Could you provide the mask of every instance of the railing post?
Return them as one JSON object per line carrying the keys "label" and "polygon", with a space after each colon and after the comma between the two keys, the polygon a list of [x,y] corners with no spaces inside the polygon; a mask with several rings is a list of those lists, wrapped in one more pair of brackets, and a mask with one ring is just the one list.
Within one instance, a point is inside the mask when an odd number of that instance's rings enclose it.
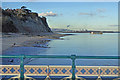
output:
{"label": "railing post", "polygon": [[75,80],[75,67],[76,69],[75,63],[76,55],[71,55],[72,63],[72,80]]}
{"label": "railing post", "polygon": [[24,55],[23,55],[19,58],[21,59],[20,68],[20,80],[24,80]]}

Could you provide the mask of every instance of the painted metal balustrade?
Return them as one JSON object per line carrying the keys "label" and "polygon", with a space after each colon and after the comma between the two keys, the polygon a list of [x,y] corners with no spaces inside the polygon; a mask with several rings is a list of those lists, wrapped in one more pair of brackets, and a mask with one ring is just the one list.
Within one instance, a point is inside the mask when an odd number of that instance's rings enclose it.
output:
{"label": "painted metal balustrade", "polygon": [[[15,56],[9,55],[1,55],[0,58],[19,58],[21,59],[20,63],[20,67],[19,65],[13,65],[15,66],[9,65],[0,65],[2,66],[2,70],[5,69],[9,71],[5,71],[8,72],[13,75],[20,74],[20,79],[23,80],[24,80],[24,77],[28,75],[46,75],[46,73],[49,78],[49,74],[52,75],[64,75],[68,76],[70,75],[72,76],[72,80],[74,80],[79,76],[98,76],[99,79],[101,75],[102,76],[116,76],[120,74],[120,73],[119,69],[120,70],[119,66],[106,66],[108,67],[102,66],[76,66],[75,64],[75,60],[78,59],[118,59],[116,60],[120,59],[120,56],[79,56],[73,55],[69,56],[61,55],[23,55],[17,56],[13,55]],[[40,66],[28,65],[24,65],[24,58],[49,58],[70,59],[72,60],[72,66]],[[12,70],[13,68],[14,72],[10,73],[11,68]],[[4,76],[5,74],[5,72],[1,72]],[[30,71],[31,69],[31,73]]]}

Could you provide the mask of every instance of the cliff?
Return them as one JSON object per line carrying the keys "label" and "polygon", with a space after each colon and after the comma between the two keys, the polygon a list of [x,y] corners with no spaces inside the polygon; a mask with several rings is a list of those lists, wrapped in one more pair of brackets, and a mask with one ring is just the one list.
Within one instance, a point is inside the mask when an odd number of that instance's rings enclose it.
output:
{"label": "cliff", "polygon": [[23,33],[32,34],[36,34],[45,33],[52,32],[48,25],[45,17],[39,17],[37,13],[31,12],[31,10],[23,8],[19,9],[8,9],[2,10],[2,32],[9,33],[7,32],[18,33]]}

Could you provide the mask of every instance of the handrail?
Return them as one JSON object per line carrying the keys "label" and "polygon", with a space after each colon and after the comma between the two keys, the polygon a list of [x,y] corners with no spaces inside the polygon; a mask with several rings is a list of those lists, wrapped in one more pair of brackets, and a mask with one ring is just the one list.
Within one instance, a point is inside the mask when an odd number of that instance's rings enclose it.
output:
{"label": "handrail", "polygon": [[71,59],[72,61],[72,80],[75,80],[75,68],[76,68],[75,64],[75,60],[78,59],[120,59],[120,56],[79,56],[73,55],[69,56],[65,55],[0,55],[0,58],[20,58],[21,59],[20,68],[20,72],[21,70],[20,75],[20,79],[23,80],[24,80],[24,58],[53,58],[66,59]]}
{"label": "handrail", "polygon": [[[0,58],[22,58],[20,57],[29,58],[65,58],[66,60],[66,58],[70,59],[72,57],[70,56],[74,56],[73,55],[69,56],[65,55],[0,55]],[[120,56],[78,56],[74,55],[75,57],[77,59],[120,59]]]}

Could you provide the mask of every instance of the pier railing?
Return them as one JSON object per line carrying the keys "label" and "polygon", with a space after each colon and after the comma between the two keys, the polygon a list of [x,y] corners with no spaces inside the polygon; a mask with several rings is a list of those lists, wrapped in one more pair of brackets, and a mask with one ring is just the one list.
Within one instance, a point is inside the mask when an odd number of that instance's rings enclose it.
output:
{"label": "pier railing", "polygon": [[20,64],[20,79],[23,80],[24,80],[24,58],[55,58],[59,59],[57,58],[62,59],[71,59],[72,61],[72,80],[75,80],[75,72],[76,68],[75,61],[77,59],[120,59],[120,56],[79,56],[73,55],[69,56],[61,55],[18,55],[20,56],[16,55],[11,56],[13,55],[1,55],[0,58],[20,58],[21,59]]}

